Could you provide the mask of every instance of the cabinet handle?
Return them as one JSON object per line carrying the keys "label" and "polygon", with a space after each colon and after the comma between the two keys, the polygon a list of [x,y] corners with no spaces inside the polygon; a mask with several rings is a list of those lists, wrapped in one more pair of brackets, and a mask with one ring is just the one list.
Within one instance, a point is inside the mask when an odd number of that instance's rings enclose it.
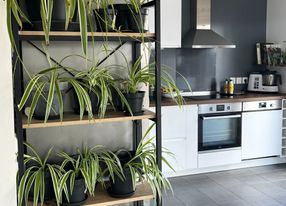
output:
{"label": "cabinet handle", "polygon": [[241,118],[241,115],[227,115],[223,116],[219,116],[207,117],[202,117],[203,120],[208,120],[219,119],[234,118]]}

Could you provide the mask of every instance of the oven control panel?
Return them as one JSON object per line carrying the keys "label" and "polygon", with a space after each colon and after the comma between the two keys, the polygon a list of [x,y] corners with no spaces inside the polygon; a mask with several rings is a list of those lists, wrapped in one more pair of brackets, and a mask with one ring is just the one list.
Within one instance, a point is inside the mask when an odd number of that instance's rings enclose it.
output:
{"label": "oven control panel", "polygon": [[198,106],[199,114],[206,114],[217,113],[234,112],[241,112],[242,110],[242,103],[238,102],[239,103],[229,103],[211,104],[203,104]]}

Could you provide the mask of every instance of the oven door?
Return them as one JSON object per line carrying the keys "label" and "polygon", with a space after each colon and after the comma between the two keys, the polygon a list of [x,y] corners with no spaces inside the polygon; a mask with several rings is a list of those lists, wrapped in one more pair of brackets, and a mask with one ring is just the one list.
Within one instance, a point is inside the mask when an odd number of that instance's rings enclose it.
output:
{"label": "oven door", "polygon": [[198,147],[199,151],[211,150],[236,147],[241,147],[241,113],[226,113],[222,114],[217,114],[199,115],[199,130]]}

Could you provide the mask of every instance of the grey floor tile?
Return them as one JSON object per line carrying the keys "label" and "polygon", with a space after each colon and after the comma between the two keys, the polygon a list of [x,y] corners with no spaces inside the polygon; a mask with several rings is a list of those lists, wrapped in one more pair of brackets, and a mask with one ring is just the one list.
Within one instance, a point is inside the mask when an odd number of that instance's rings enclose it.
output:
{"label": "grey floor tile", "polygon": [[274,184],[282,188],[286,189],[286,180],[278,180],[280,181],[271,182]]}
{"label": "grey floor tile", "polygon": [[282,206],[284,205],[275,200],[271,198],[264,196],[259,198],[250,197],[243,199],[248,204],[254,206]]}
{"label": "grey floor tile", "polygon": [[260,176],[271,182],[273,182],[277,181],[286,180],[286,170],[282,171],[269,173],[263,174],[260,175]]}
{"label": "grey floor tile", "polygon": [[169,179],[174,189],[174,198],[169,191],[164,197],[164,206],[223,206],[286,206],[286,164],[282,164],[278,165],[275,165],[227,171],[204,174],[187,176],[183,177],[173,178]]}
{"label": "grey floor tile", "polygon": [[229,188],[229,192],[230,191],[234,194],[242,199],[249,198],[260,198],[265,196],[265,194],[257,190],[251,186],[244,184],[240,184],[242,185],[237,185],[231,188]]}
{"label": "grey floor tile", "polygon": [[224,177],[222,176],[214,178],[213,177],[213,181],[217,183],[225,188],[233,187],[233,186],[241,184],[239,180],[238,180],[232,176],[226,176]]}
{"label": "grey floor tile", "polygon": [[235,179],[236,179],[242,184],[246,184],[251,185],[253,184],[264,183],[268,182],[268,180],[264,178],[259,175],[255,175],[251,174],[253,175],[236,176],[235,175]]}
{"label": "grey floor tile", "polygon": [[258,183],[260,184],[256,184],[252,185],[254,188],[261,192],[262,192],[268,196],[274,198],[280,195],[285,195],[286,197],[286,190],[283,188],[279,186],[272,183]]}
{"label": "grey floor tile", "polygon": [[277,195],[274,199],[281,204],[285,206],[286,206],[286,195],[284,194],[280,194],[282,195]]}
{"label": "grey floor tile", "polygon": [[239,169],[231,170],[227,171],[228,174],[233,175],[236,177],[242,176],[246,176],[255,174],[256,173],[248,168],[242,168],[244,169]]}
{"label": "grey floor tile", "polygon": [[249,206],[249,203],[246,202],[242,200],[231,200],[229,201],[218,205],[221,206]]}
{"label": "grey floor tile", "polygon": [[181,193],[177,194],[177,198],[181,201],[186,205],[194,206],[198,206],[215,205],[213,206],[217,205],[216,202],[203,193],[198,190],[188,190],[190,191],[185,191]]}
{"label": "grey floor tile", "polygon": [[164,197],[163,202],[163,206],[185,206],[185,204],[181,201],[178,199],[174,197]]}
{"label": "grey floor tile", "polygon": [[239,200],[239,198],[227,189],[226,189],[221,186],[217,184],[218,185],[213,185],[206,187],[197,189],[203,193],[214,201],[218,204],[222,204],[227,203],[232,200]]}

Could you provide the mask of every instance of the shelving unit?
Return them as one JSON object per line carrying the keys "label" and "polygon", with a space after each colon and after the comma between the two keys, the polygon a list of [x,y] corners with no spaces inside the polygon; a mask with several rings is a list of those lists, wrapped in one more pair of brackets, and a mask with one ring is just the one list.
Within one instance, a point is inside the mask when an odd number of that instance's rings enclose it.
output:
{"label": "shelving unit", "polygon": [[[130,42],[132,45],[132,53],[133,61],[140,56],[140,47],[142,42],[154,42],[155,46],[155,101],[155,113],[148,111],[144,111],[144,114],[140,116],[126,116],[122,113],[118,112],[108,112],[105,118],[100,119],[96,117],[92,120],[88,120],[86,116],[83,120],[79,120],[79,115],[68,113],[64,113],[64,119],[61,123],[59,120],[50,120],[46,123],[43,123],[43,120],[32,120],[31,124],[27,124],[27,118],[17,107],[21,99],[24,90],[23,79],[23,68],[15,52],[13,56],[13,63],[15,70],[13,71],[14,81],[14,101],[15,123],[15,131],[18,142],[18,158],[19,176],[21,177],[26,169],[24,163],[24,154],[26,154],[27,150],[23,143],[26,141],[26,130],[29,129],[51,127],[56,127],[93,124],[101,123],[127,121],[133,121],[133,148],[136,149],[142,137],[142,120],[149,119],[156,123],[156,158],[159,169],[162,169],[161,155],[162,151],[161,130],[161,88],[160,33],[160,0],[154,0],[142,5],[145,7],[155,6],[155,33],[144,33],[143,37],[141,33],[130,33],[100,32],[88,33],[88,38],[89,40],[93,39],[97,41],[107,41]],[[135,205],[143,205],[143,200],[151,199],[155,198],[150,187],[147,183],[145,183],[138,186],[136,192],[132,197],[126,198],[113,198],[108,195],[106,191],[98,189],[96,197],[88,199],[85,205],[95,206],[114,205],[134,202]],[[41,31],[19,31],[19,28],[15,19],[13,17],[13,25],[12,25],[16,48],[19,53],[21,59],[22,57],[22,41],[44,41],[44,33]],[[80,32],[50,32],[50,41],[80,41]],[[157,195],[157,206],[161,206],[162,204]],[[55,204],[51,202],[46,204],[51,206]]]}
{"label": "shelving unit", "polygon": [[282,138],[281,142],[282,146],[281,156],[286,157],[286,99],[283,99],[282,102],[282,116],[283,114],[282,119]]}

